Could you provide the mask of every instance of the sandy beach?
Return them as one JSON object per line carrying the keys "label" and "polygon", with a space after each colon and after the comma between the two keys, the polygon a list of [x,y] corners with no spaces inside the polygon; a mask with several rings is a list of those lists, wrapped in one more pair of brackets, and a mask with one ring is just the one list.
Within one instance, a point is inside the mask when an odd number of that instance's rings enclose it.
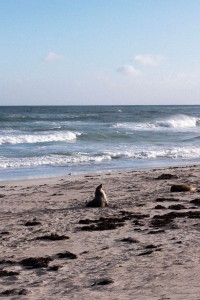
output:
{"label": "sandy beach", "polygon": [[[15,181],[0,181],[0,200],[1,206],[0,217],[0,297],[8,299],[119,299],[152,300],[180,299],[195,300],[200,299],[200,273],[199,269],[200,225],[199,221],[200,217],[200,165],[184,166],[133,171],[121,171],[82,175],[67,175],[62,177]],[[103,208],[92,208],[86,207],[85,202],[93,198],[96,187],[102,183],[110,205]],[[197,190],[193,192],[171,192],[171,185],[182,183],[196,186]]]}

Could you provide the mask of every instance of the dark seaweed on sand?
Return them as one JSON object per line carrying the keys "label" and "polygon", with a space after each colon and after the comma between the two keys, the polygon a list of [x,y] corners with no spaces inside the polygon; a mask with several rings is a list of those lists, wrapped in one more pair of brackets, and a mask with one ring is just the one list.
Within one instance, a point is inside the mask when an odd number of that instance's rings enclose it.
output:
{"label": "dark seaweed on sand", "polygon": [[8,289],[10,290],[6,290],[0,293],[0,295],[4,296],[17,295],[27,295],[28,291],[25,289]]}
{"label": "dark seaweed on sand", "polygon": [[106,285],[114,283],[114,280],[107,278],[106,279],[102,279],[97,281],[98,282],[93,283],[92,286],[99,285]]}
{"label": "dark seaweed on sand", "polygon": [[75,254],[68,251],[66,251],[62,253],[58,253],[57,256],[62,259],[62,258],[73,259],[77,259],[78,256]]}
{"label": "dark seaweed on sand", "polygon": [[53,241],[64,240],[69,239],[69,237],[64,235],[59,235],[55,233],[51,233],[51,234],[40,236],[34,239],[39,240],[46,240]]}
{"label": "dark seaweed on sand", "polygon": [[19,275],[19,272],[13,271],[9,271],[1,269],[0,270],[0,277],[6,277]]}
{"label": "dark seaweed on sand", "polygon": [[37,221],[27,221],[24,225],[28,227],[30,226],[34,226],[41,225],[41,222]]}
{"label": "dark seaweed on sand", "polygon": [[93,223],[93,224],[86,226],[81,227],[80,229],[86,231],[96,231],[111,230],[115,229],[118,227],[119,227],[123,226],[126,219],[122,218],[113,217],[109,217],[107,218],[101,217],[100,219],[96,220],[90,220],[86,219],[86,223],[82,220],[79,221],[79,224],[87,224]]}
{"label": "dark seaweed on sand", "polygon": [[47,268],[50,261],[52,261],[52,258],[50,257],[29,257],[31,258],[22,259],[24,260],[20,261],[20,264],[26,267],[31,268]]}

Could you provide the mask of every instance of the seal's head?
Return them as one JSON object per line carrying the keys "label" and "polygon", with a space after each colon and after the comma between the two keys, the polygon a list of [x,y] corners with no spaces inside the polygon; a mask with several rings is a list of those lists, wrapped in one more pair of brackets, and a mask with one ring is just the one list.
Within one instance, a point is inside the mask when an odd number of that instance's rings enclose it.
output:
{"label": "seal's head", "polygon": [[94,193],[98,193],[101,192],[102,188],[102,184],[101,184],[96,188],[96,192]]}

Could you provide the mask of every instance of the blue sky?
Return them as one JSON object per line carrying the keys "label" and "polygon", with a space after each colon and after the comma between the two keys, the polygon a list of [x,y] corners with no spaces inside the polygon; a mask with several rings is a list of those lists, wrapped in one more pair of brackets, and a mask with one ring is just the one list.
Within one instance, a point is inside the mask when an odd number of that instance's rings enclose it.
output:
{"label": "blue sky", "polygon": [[0,105],[24,105],[61,104],[65,105],[102,104],[200,104],[200,0],[195,0],[0,0]]}

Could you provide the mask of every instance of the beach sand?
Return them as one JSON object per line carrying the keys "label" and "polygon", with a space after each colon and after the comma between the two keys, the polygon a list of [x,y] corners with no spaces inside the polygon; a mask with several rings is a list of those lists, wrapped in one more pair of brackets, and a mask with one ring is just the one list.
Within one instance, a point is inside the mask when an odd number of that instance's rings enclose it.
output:
{"label": "beach sand", "polygon": [[[152,300],[181,299],[192,300],[200,299],[200,269],[199,265],[200,255],[200,195],[198,189],[200,185],[200,165],[185,166],[132,171],[122,171],[83,175],[68,175],[57,178],[0,182],[0,201],[1,205],[0,216],[0,298],[11,299],[117,299]],[[96,187],[102,183],[110,205],[104,208],[86,208],[85,203],[93,198]],[[180,183],[190,184],[198,187],[196,192],[170,192],[171,186]]]}

